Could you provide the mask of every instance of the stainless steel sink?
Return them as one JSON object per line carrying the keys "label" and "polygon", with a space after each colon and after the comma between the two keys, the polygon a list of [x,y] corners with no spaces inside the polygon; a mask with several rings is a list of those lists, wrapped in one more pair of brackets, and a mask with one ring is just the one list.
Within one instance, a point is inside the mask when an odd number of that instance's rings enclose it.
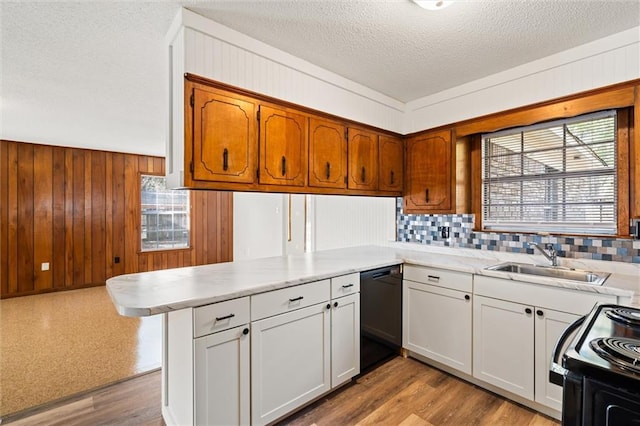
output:
{"label": "stainless steel sink", "polygon": [[598,272],[559,267],[551,267],[512,262],[505,263],[485,268],[490,270],[529,275],[555,278],[574,281],[596,285],[602,285],[610,275],[610,273]]}

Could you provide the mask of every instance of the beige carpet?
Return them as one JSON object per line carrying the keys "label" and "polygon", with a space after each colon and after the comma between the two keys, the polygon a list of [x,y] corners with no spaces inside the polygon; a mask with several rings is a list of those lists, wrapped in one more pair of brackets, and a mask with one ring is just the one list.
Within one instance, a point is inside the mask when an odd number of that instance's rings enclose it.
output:
{"label": "beige carpet", "polygon": [[161,316],[141,318],[129,318],[118,315],[104,286],[85,289],[0,300],[0,416],[8,415],[127,378],[160,367],[161,363]]}

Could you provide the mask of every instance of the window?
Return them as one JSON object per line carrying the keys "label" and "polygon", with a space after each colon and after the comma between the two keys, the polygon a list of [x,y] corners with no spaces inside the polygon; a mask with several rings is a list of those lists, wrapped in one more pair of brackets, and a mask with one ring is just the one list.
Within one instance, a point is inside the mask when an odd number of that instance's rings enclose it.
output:
{"label": "window", "polygon": [[607,111],[598,113],[482,135],[482,222],[485,229],[490,230],[561,233],[566,234],[617,234],[616,127],[616,111]]}
{"label": "window", "polygon": [[189,247],[189,192],[184,190],[171,190],[166,188],[166,177],[142,175],[141,180],[141,251],[163,250]]}

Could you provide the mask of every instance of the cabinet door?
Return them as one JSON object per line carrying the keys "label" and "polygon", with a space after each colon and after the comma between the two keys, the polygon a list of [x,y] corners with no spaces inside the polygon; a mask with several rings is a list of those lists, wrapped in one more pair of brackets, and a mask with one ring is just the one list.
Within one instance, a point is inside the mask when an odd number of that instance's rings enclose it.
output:
{"label": "cabinet door", "polygon": [[338,123],[311,118],[309,129],[309,186],[319,187],[342,188],[346,188],[347,164],[347,142],[345,138],[346,128]]}
{"label": "cabinet door", "polygon": [[194,339],[194,355],[195,361],[194,372],[195,380],[194,399],[195,425],[245,425],[250,423],[250,373],[248,325]]}
{"label": "cabinet door", "polygon": [[377,190],[378,184],[378,137],[375,133],[353,128],[348,128],[348,189],[373,190]]}
{"label": "cabinet door", "polygon": [[543,308],[536,308],[535,327],[535,357],[536,361],[535,370],[535,401],[559,411],[562,409],[562,387],[549,382],[549,369],[552,353],[558,340],[563,332],[569,325],[580,317],[576,315]]}
{"label": "cabinet door", "polygon": [[534,323],[532,307],[506,301],[478,296],[473,296],[473,375],[477,378],[530,400],[534,400]]}
{"label": "cabinet door", "polygon": [[256,105],[240,97],[236,97],[232,94],[224,95],[218,92],[210,91],[199,88],[193,88],[193,180],[245,183],[253,183],[256,169]]}
{"label": "cabinet door", "polygon": [[331,323],[331,386],[335,387],[349,380],[360,372],[360,303],[359,294],[353,294],[351,295],[332,300]]}
{"label": "cabinet door", "polygon": [[402,191],[403,187],[403,171],[404,149],[403,141],[401,139],[388,136],[379,136],[379,190],[384,191]]}
{"label": "cabinet door", "polygon": [[330,389],[330,311],[326,306],[327,302],[257,321],[252,323],[251,344],[252,424],[265,424],[275,420],[326,392]]}
{"label": "cabinet door", "polygon": [[304,186],[305,181],[307,158],[307,117],[288,109],[278,109],[267,106],[260,105],[260,164],[259,183],[268,184]]}
{"label": "cabinet door", "polygon": [[455,150],[452,149],[451,132],[447,130],[413,137],[407,140],[405,179],[404,213],[451,213],[454,209],[454,201],[455,177],[453,173],[454,157]]}
{"label": "cabinet door", "polygon": [[431,359],[471,375],[472,331],[472,306],[470,294],[463,292],[404,280],[403,287],[403,321],[404,325],[403,342],[403,347]]}

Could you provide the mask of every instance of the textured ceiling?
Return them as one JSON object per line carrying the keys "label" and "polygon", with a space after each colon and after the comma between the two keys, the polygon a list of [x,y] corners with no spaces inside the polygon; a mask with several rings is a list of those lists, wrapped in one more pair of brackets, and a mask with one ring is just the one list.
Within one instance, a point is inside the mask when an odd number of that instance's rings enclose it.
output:
{"label": "textured ceiling", "polygon": [[[151,1],[0,1],[1,46],[0,95],[2,102],[2,123],[12,137],[37,142],[72,144],[81,134],[81,145],[97,148],[163,154],[166,121],[165,88],[166,82],[165,33],[180,7],[184,6],[218,22],[401,101],[409,101],[525,63],[590,41],[640,25],[640,0],[625,1],[509,0],[459,1],[438,13],[421,9],[409,0],[346,0],[308,1],[303,0]],[[52,136],[48,141],[38,136],[38,129],[44,125]]]}
{"label": "textured ceiling", "polygon": [[625,1],[509,0],[459,1],[440,11],[429,11],[420,8],[409,0],[367,1],[318,1],[290,0],[286,1],[241,1],[195,2],[189,8],[202,15],[401,101],[406,102],[528,62],[638,25],[640,21],[640,4],[639,0]]}

